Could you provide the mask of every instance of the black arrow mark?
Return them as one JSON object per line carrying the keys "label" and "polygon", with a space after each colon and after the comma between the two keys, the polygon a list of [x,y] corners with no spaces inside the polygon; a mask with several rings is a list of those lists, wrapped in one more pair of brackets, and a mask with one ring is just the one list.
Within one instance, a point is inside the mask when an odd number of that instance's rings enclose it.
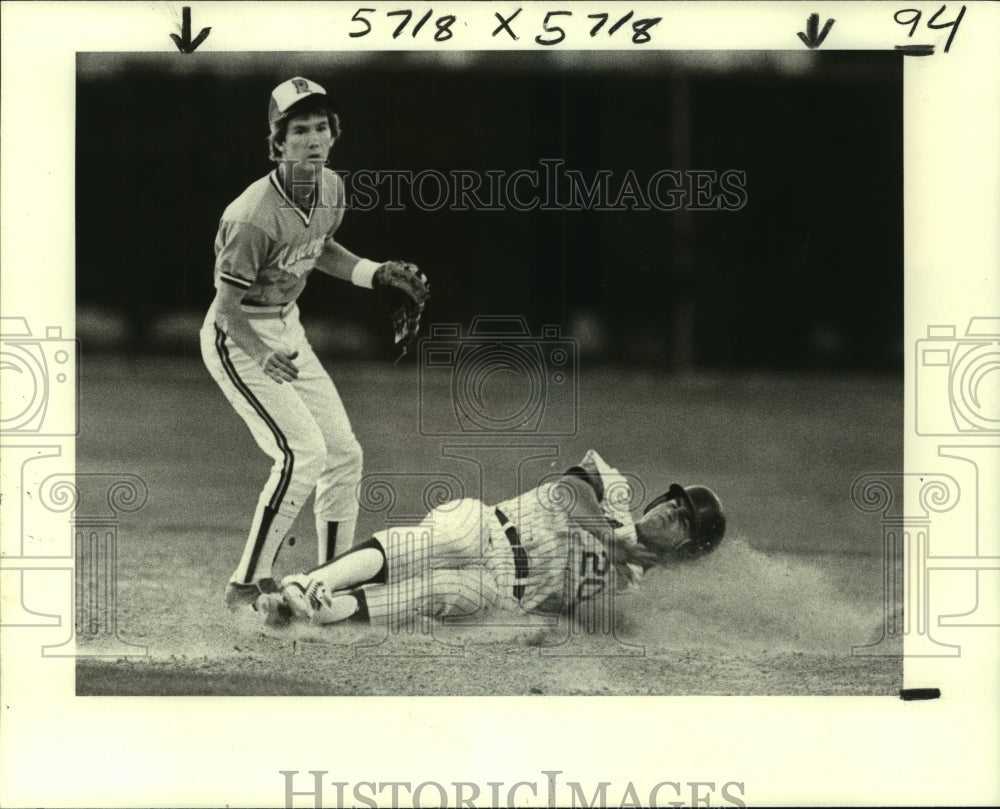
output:
{"label": "black arrow mark", "polygon": [[910,56],[926,56],[933,55],[934,51],[934,45],[921,45],[900,45],[894,46],[895,50],[903,53],[903,55]]}
{"label": "black arrow mark", "polygon": [[827,20],[821,32],[819,32],[819,15],[813,12],[808,19],[807,24],[807,33],[798,32],[798,36],[807,47],[811,49],[818,48],[825,39],[835,21],[833,18]]}
{"label": "black arrow mark", "polygon": [[194,52],[197,48],[208,36],[212,29],[208,27],[202,29],[196,38],[192,42],[191,35],[191,12],[190,7],[182,7],[182,31],[181,36],[174,34],[169,34],[181,53],[189,54]]}

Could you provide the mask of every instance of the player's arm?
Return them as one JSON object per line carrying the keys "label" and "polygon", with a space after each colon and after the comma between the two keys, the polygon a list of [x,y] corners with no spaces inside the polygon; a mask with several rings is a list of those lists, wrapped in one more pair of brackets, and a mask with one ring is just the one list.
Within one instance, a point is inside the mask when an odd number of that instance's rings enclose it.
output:
{"label": "player's arm", "polygon": [[[339,219],[333,230],[329,231],[321,253],[314,266],[317,270],[340,280],[348,281],[365,288],[373,289],[373,276],[380,263],[362,258],[335,241],[334,233],[339,224]],[[333,197],[326,202],[341,209],[346,209],[346,192],[342,179],[334,173],[324,172],[330,181],[324,185],[324,194],[332,193]]]}
{"label": "player's arm", "polygon": [[331,237],[325,241],[323,251],[316,261],[315,268],[323,273],[342,280],[349,281],[359,286],[372,289],[372,279],[379,263],[361,258],[340,244]]}
{"label": "player's arm", "polygon": [[562,476],[557,485],[566,488],[565,501],[567,508],[567,515],[571,523],[591,533],[606,528],[610,531],[610,525],[600,505],[598,492],[586,475],[581,475],[570,469],[570,472]]}
{"label": "player's arm", "polygon": [[[570,488],[572,495],[566,502],[571,504],[569,515],[570,522],[597,537],[610,551],[613,545],[616,565],[622,569],[628,579],[635,579],[624,569],[630,564],[646,568],[659,561],[655,555],[629,537],[618,523],[611,523],[601,507],[600,500],[604,493],[603,483],[597,469],[583,464],[569,470],[560,480],[560,484]],[[613,526],[617,526],[618,530],[613,530]]]}

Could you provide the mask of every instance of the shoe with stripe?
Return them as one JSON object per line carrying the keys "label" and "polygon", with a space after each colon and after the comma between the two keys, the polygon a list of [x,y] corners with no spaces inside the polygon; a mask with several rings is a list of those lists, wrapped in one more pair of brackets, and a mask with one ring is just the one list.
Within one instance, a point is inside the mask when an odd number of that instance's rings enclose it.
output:
{"label": "shoe with stripe", "polygon": [[225,604],[231,611],[235,611],[244,606],[253,607],[259,596],[265,593],[277,593],[279,589],[276,582],[273,578],[269,577],[254,582],[248,583],[228,582],[225,594]]}
{"label": "shoe with stripe", "polygon": [[304,573],[285,577],[282,582],[281,593],[294,615],[315,625],[320,626],[337,623],[354,614],[357,610],[357,601],[352,599],[349,603],[335,597],[343,593],[330,594],[325,584],[314,580]]}
{"label": "shoe with stripe", "polygon": [[310,622],[323,605],[323,599],[326,595],[326,589],[321,582],[315,580],[306,574],[294,574],[285,577],[282,581],[281,592],[290,608],[296,617]]}

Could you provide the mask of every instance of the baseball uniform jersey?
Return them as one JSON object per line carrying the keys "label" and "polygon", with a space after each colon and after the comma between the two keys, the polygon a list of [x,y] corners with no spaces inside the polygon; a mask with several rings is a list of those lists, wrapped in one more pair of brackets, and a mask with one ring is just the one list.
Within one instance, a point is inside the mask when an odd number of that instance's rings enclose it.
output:
{"label": "baseball uniform jersey", "polygon": [[247,291],[242,302],[252,305],[284,305],[294,302],[301,293],[327,238],[332,238],[342,222],[345,202],[343,185],[338,175],[324,167],[312,208],[305,211],[288,197],[275,170],[249,186],[223,213],[215,243],[215,284],[226,283]]}
{"label": "baseball uniform jersey", "polygon": [[617,530],[618,541],[635,542],[631,516],[626,506],[632,501],[625,478],[593,451],[564,474],[578,476],[592,487],[605,519],[586,530],[571,522],[566,507],[567,488],[560,485],[561,474],[520,495],[491,507],[475,499],[452,501],[432,510],[418,526],[383,531],[374,535],[386,553],[387,583],[363,586],[369,617],[402,620],[417,613],[437,616],[477,614],[497,607],[535,611],[571,611],[608,589],[616,580],[633,581],[641,574],[641,568],[613,564],[610,544],[611,533]]}

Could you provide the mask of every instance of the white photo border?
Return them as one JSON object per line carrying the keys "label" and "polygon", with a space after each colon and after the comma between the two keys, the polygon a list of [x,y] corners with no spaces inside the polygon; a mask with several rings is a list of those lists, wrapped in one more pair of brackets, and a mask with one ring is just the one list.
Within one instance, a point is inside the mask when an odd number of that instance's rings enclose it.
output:
{"label": "white photo border", "polygon": [[[957,657],[920,656],[927,636],[907,636],[905,688],[938,688],[942,698],[924,701],[869,697],[426,698],[76,698],[73,658],[43,659],[37,649],[66,629],[2,632],[0,762],[3,806],[80,806],[285,805],[285,780],[279,771],[327,771],[326,781],[404,781],[545,783],[544,771],[560,771],[560,781],[611,782],[618,797],[628,782],[647,789],[659,781],[742,783],[746,805],[997,804],[998,614],[985,614],[987,626],[973,622],[929,629],[962,644]],[[812,12],[837,20],[822,47],[831,50],[891,49],[920,41],[936,45],[930,57],[907,57],[904,70],[905,162],[905,394],[907,475],[968,473],[958,457],[968,447],[991,449],[990,441],[918,434],[913,424],[919,396],[918,349],[930,326],[954,325],[960,332],[972,318],[1000,313],[1000,195],[997,145],[1000,141],[1000,7],[986,2],[946,3],[948,9],[968,8],[947,54],[942,51],[951,29],[925,30],[913,40],[892,14],[912,7],[931,19],[942,2],[744,3],[388,3],[366,0],[362,3],[192,3],[193,34],[212,26],[200,52],[377,49],[542,49],[527,32],[540,32],[546,11],[563,7],[579,13],[623,9],[667,19],[651,47],[681,50],[804,50],[798,36]],[[63,337],[74,336],[74,122],[77,51],[177,51],[168,34],[179,33],[181,5],[172,3],[3,3],[2,108],[2,314],[63,327]],[[963,478],[965,496],[978,485],[978,495],[941,519],[973,518],[983,553],[947,562],[949,569],[975,569],[984,610],[999,604],[995,553],[1000,534],[994,493],[999,490],[995,462]],[[360,7],[384,10],[408,6],[454,14],[462,21],[450,42],[394,42],[387,24],[362,39],[349,38],[351,14]],[[521,5],[521,39],[491,38],[498,12],[508,15]],[[20,485],[10,454],[2,476],[3,512]],[[69,468],[73,463],[73,439],[19,446],[38,453],[56,445]],[[906,513],[921,512],[920,485],[907,485]],[[948,581],[931,578],[931,597],[949,603]],[[580,50],[610,47],[582,36],[568,45]],[[4,558],[18,538],[4,521]],[[518,801],[529,805],[547,798],[522,789]],[[45,156],[46,174],[37,175],[39,154]],[[624,51],[634,46],[621,38],[612,44]]]}

